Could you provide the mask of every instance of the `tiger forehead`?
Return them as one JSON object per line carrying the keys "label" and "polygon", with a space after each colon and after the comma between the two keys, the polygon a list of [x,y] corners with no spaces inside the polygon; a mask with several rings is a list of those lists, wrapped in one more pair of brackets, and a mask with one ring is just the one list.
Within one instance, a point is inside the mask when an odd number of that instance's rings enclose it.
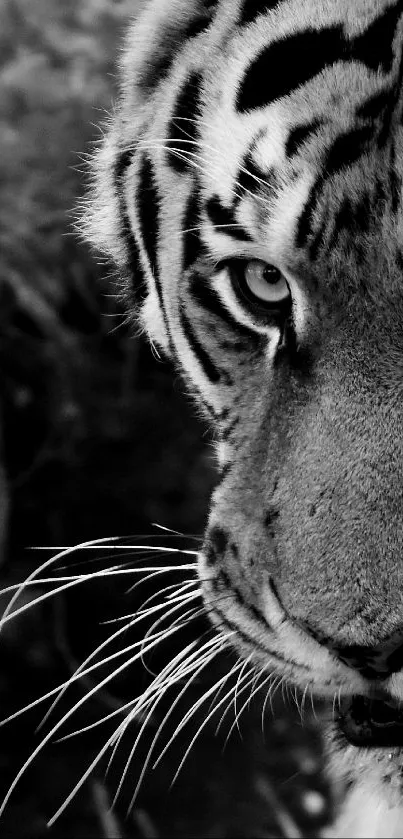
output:
{"label": "tiger forehead", "polygon": [[[217,44],[213,59],[204,67],[205,102],[226,120],[230,111],[238,116],[242,127],[259,124],[274,108],[290,121],[321,110],[328,120],[340,121],[348,117],[371,118],[379,116],[386,105],[397,99],[401,89],[403,31],[402,21],[403,7],[401,1],[382,4],[356,0],[354,4],[341,2],[296,2],[292,0],[280,0],[263,13],[267,3],[261,3],[256,26],[236,27],[228,38]],[[355,112],[358,104],[362,112]]]}
{"label": "tiger forehead", "polygon": [[[292,245],[308,249],[310,260],[315,258],[327,228],[328,250],[333,250],[343,232],[351,238],[351,232],[365,236],[380,214],[387,223],[376,233],[382,237],[396,235],[395,218],[401,207],[402,136],[401,127],[403,3],[343,2],[297,2],[285,0],[277,3],[244,3],[242,19],[253,25],[234,32],[211,71],[207,67],[200,123],[200,143],[208,163],[200,176],[210,207],[218,208],[218,198],[226,211],[209,213],[210,220],[223,237],[224,220],[247,232],[242,238],[254,238],[257,230],[270,238],[274,248],[282,252]],[[245,199],[260,192],[266,201],[257,203],[253,213],[241,209],[239,195]],[[331,204],[334,221],[333,226],[324,218],[329,180],[332,184]]]}

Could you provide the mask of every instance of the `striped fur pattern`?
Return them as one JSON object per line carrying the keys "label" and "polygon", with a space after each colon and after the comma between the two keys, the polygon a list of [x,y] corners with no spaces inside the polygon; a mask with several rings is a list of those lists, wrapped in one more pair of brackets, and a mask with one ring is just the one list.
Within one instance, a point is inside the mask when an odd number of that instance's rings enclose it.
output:
{"label": "striped fur pattern", "polygon": [[[127,305],[158,350],[174,359],[195,398],[214,427],[220,471],[200,561],[205,601],[218,622],[236,633],[236,648],[259,668],[269,668],[302,688],[326,697],[370,693],[372,666],[383,643],[402,634],[403,464],[403,325],[402,130],[403,2],[385,0],[151,0],[128,35],[121,71],[122,86],[118,106],[93,165],[94,182],[84,222],[86,237],[117,264]],[[345,747],[336,760],[355,781],[355,796],[376,795],[377,812],[394,813],[394,835],[402,836],[399,812],[403,757]],[[244,281],[250,266],[271,266],[288,292],[280,306],[262,305]],[[403,678],[400,660],[385,684],[394,698],[403,698]],[[368,668],[351,667],[345,657],[354,648],[366,650]],[[346,829],[364,837],[366,828],[350,821]]]}

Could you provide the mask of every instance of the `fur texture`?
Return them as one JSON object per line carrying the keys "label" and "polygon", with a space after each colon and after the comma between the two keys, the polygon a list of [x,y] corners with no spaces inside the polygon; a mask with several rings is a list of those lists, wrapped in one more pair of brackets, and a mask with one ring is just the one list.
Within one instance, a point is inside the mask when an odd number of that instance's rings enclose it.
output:
{"label": "fur texture", "polygon": [[[392,0],[217,0],[152,0],[129,33],[121,69],[122,87],[117,110],[93,166],[94,183],[83,225],[88,239],[118,264],[128,305],[157,347],[174,358],[194,396],[215,427],[221,474],[213,499],[200,565],[206,602],[219,621],[236,630],[236,646],[260,668],[271,669],[301,687],[329,697],[371,693],[371,670],[351,663],[356,647],[372,664],[403,631],[403,481],[403,326],[402,131],[403,3]],[[334,761],[355,785],[337,831],[356,836],[402,834],[400,752],[388,759],[376,751],[362,759],[339,747]],[[261,306],[245,294],[245,265],[273,265],[287,282],[291,303],[287,312]],[[403,699],[403,675],[384,652],[389,669],[382,685],[396,698]],[[381,816],[368,821],[366,795]]]}

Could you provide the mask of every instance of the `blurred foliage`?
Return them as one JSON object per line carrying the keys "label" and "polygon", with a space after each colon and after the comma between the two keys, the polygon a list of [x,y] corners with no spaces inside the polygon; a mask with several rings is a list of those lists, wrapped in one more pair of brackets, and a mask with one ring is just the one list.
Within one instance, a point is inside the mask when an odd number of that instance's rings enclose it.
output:
{"label": "blurred foliage", "polygon": [[18,537],[29,542],[74,541],[113,532],[137,532],[155,518],[173,526],[193,529],[201,526],[211,479],[199,428],[180,395],[183,390],[165,363],[158,364],[139,340],[134,340],[113,297],[113,285],[72,231],[75,208],[85,188],[85,157],[102,134],[99,127],[115,93],[115,62],[123,31],[141,3],[131,0],[0,0],[0,132],[2,147],[0,158],[0,382],[3,398],[5,444],[14,522],[18,518]]}

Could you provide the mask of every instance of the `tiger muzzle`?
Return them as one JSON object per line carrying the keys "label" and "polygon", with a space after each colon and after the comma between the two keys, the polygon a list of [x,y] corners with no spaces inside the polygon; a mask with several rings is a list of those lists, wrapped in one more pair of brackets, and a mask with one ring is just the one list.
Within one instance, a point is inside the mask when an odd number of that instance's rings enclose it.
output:
{"label": "tiger muzzle", "polygon": [[403,747],[403,705],[392,700],[382,700],[361,696],[352,697],[341,700],[337,722],[340,730],[348,742],[356,747],[375,748],[388,748]]}

